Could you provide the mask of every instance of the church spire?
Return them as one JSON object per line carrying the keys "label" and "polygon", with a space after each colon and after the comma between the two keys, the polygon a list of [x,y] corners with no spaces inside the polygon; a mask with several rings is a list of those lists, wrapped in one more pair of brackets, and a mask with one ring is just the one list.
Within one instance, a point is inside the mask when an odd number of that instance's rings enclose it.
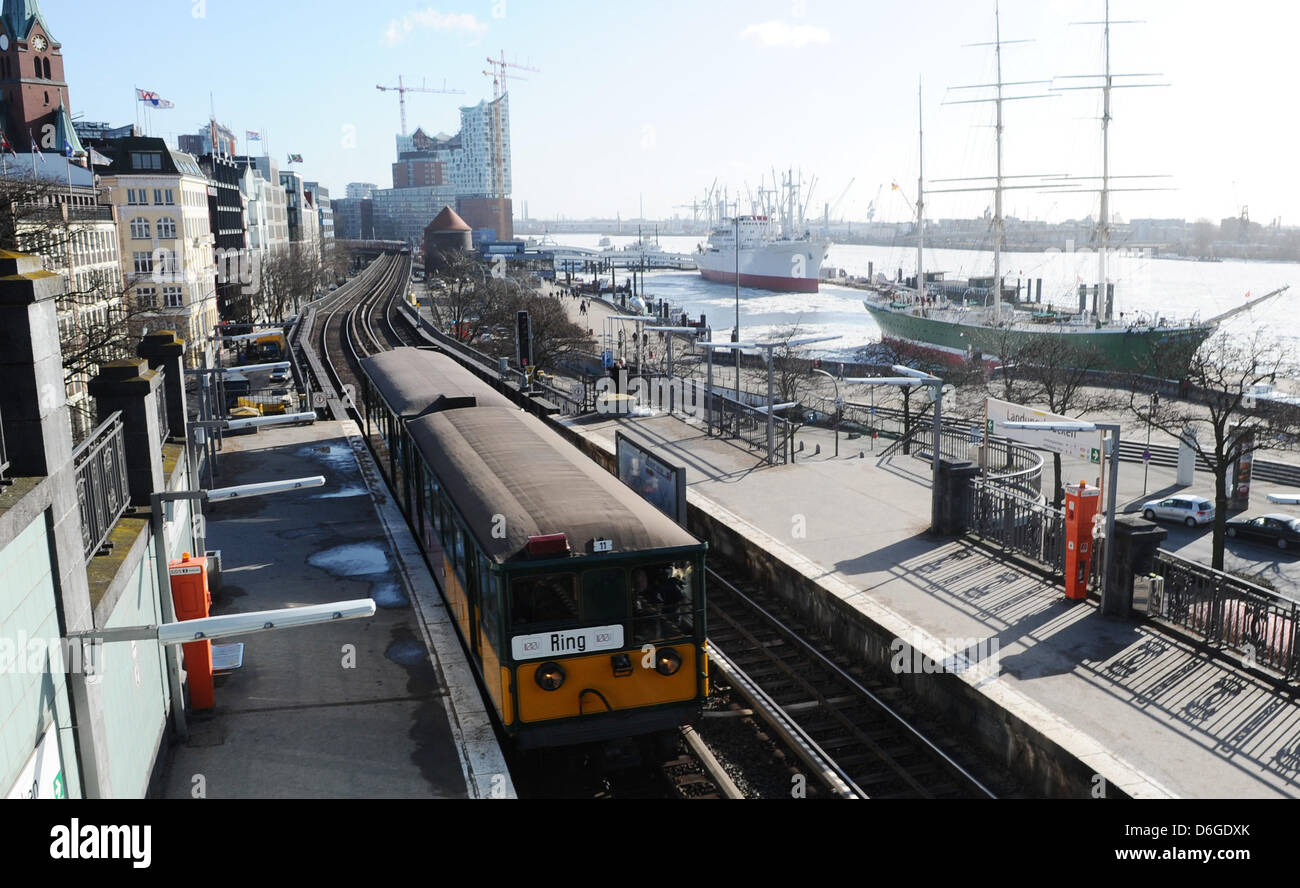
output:
{"label": "church spire", "polygon": [[[39,21],[48,36],[49,30],[42,17],[38,0],[4,0],[3,9],[0,15],[11,35],[17,40],[26,40],[31,29],[32,24]],[[55,40],[50,34],[50,41]]]}

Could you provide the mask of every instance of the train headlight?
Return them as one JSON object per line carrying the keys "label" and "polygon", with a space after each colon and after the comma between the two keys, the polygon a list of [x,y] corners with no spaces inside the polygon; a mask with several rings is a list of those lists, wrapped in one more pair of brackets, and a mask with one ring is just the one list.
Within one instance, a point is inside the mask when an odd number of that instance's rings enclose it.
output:
{"label": "train headlight", "polygon": [[536,683],[544,690],[553,691],[561,687],[565,680],[566,674],[562,666],[555,662],[547,662],[538,667],[534,675]]}
{"label": "train headlight", "polygon": [[655,659],[655,670],[661,674],[667,676],[675,674],[680,668],[682,664],[682,660],[679,654],[673,648],[661,648],[656,652]]}

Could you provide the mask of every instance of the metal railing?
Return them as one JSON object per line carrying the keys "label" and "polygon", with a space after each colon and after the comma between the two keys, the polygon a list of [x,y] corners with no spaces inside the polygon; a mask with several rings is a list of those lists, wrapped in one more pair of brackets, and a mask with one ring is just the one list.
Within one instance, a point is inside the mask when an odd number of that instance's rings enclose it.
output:
{"label": "metal railing", "polygon": [[1008,551],[1029,559],[1058,574],[1064,574],[1065,538],[1064,512],[1039,502],[1038,498],[1024,495],[1008,488],[997,479],[971,479],[970,512],[966,524],[969,533]]}
{"label": "metal railing", "polygon": [[159,443],[165,443],[170,435],[168,408],[165,371],[159,368],[159,373],[163,375],[163,383],[157,388],[156,407],[158,415]]}
{"label": "metal railing", "polygon": [[73,461],[85,556],[88,560],[100,551],[116,523],[129,506],[129,492],[122,420],[122,415],[119,410],[98,426],[73,453]]}
{"label": "metal railing", "polygon": [[1152,618],[1180,628],[1211,645],[1232,651],[1255,664],[1273,670],[1290,679],[1300,675],[1300,660],[1297,656],[1297,628],[1300,624],[1300,603],[1271,591],[1212,568],[1189,561],[1165,550],[1157,550],[1154,572],[1163,579],[1163,592],[1152,600]]}
{"label": "metal railing", "polygon": [[0,417],[0,485],[7,483],[4,476],[9,467],[9,462],[4,438],[2,417]]}

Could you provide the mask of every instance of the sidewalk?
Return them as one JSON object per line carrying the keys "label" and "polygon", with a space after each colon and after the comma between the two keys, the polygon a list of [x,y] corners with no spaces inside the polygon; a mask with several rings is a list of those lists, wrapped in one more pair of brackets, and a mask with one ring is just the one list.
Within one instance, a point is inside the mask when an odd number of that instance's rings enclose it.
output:
{"label": "sidewalk", "polygon": [[[767,467],[741,444],[704,437],[704,432],[672,416],[576,422],[574,428],[612,450],[615,429],[648,445],[667,460],[687,467],[690,502],[717,515],[729,514],[757,546],[805,563],[805,571],[846,602],[904,638],[916,628],[934,638],[996,637],[1000,642],[1001,674],[981,689],[1085,761],[1101,760],[1135,786],[1134,795],[1201,797],[1300,797],[1300,704],[1276,693],[1274,687],[1140,623],[1102,618],[1093,602],[1067,603],[1058,587],[965,541],[932,541],[926,534],[930,518],[929,467],[914,457],[870,458],[868,439],[841,440],[841,459],[832,458],[832,435],[818,430],[798,433],[806,448],[793,465]],[[1141,466],[1121,465],[1121,503],[1141,496]],[[1172,480],[1172,470],[1152,469],[1153,489]],[[1171,528],[1169,548],[1178,549],[1177,530]],[[1278,566],[1294,573],[1294,561]],[[822,456],[810,456],[819,442]]]}
{"label": "sidewalk", "polygon": [[191,797],[200,774],[207,798],[483,797],[513,794],[508,772],[453,626],[403,519],[388,499],[353,423],[321,422],[227,437],[220,458],[219,485],[324,474],[325,487],[208,506],[208,546],[223,553],[223,585],[214,595],[214,615],[371,597],[379,607],[373,618],[246,636],[243,668],[217,681],[215,711],[191,715],[189,744],[174,748],[164,784],[167,797]]}

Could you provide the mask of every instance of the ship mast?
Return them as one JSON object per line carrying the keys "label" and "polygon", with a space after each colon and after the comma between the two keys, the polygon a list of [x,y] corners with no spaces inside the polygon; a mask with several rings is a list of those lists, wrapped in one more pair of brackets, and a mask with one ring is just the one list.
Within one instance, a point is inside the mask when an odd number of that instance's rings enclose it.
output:
{"label": "ship mast", "polygon": [[[1099,25],[1103,27],[1103,73],[1094,75],[1069,75],[1058,79],[1099,80],[1099,83],[1076,86],[1052,87],[1052,91],[1101,89],[1102,95],[1101,133],[1102,137],[1102,168],[1099,210],[1097,225],[1098,259],[1097,308],[1098,320],[1109,322],[1114,318],[1114,304],[1109,295],[1107,276],[1107,256],[1111,231],[1109,202],[1112,178],[1140,179],[1163,178],[1165,176],[1137,175],[1112,177],[1109,170],[1109,125],[1111,121],[1111,91],[1117,88],[1144,88],[1168,86],[1168,84],[1144,82],[1115,84],[1115,78],[1149,78],[1161,75],[1149,73],[1112,74],[1110,52],[1111,26],[1117,24],[1141,24],[1141,20],[1111,20],[1109,16],[1109,0],[1104,1],[1104,20],[1072,23],[1078,25]],[[1127,191],[1170,190],[1150,187],[1127,187],[1119,189]]]}
{"label": "ship mast", "polygon": [[[1005,178],[1042,179],[1042,175],[1006,177],[1003,173],[1003,103],[1008,101],[1056,97],[1049,93],[1029,95],[1006,95],[1004,88],[1010,86],[1020,87],[1040,84],[1048,81],[1021,81],[1007,82],[1002,79],[1002,47],[1011,44],[1032,42],[1028,40],[1002,40],[1000,33],[1000,10],[995,3],[995,40],[990,42],[967,44],[967,46],[994,46],[997,78],[995,83],[954,87],[950,89],[969,89],[996,88],[993,98],[952,101],[945,101],[944,104],[994,103],[996,110],[996,174],[993,178],[994,204],[994,239],[993,324],[1001,324],[1002,285],[1001,256],[1004,234],[1002,200],[1003,192],[1009,188],[1042,188],[1037,184],[1009,186],[1005,184]],[[988,191],[988,185],[966,188],[946,188],[937,190],[944,192],[969,191]],[[940,179],[939,182],[973,181],[969,179]],[[977,180],[987,181],[990,177],[973,177]]]}
{"label": "ship mast", "polygon": [[1001,251],[1003,235],[1002,198],[1003,191],[1002,148],[1003,126],[1003,86],[1001,56],[1002,42],[1000,36],[1000,9],[995,4],[995,51],[997,75],[996,92],[996,172],[994,218],[994,267],[993,284],[994,324],[1001,325]]}
{"label": "ship mast", "polygon": [[924,239],[923,230],[924,183],[923,118],[922,91],[921,78],[918,76],[918,184],[916,210],[917,216],[917,269],[916,288],[918,303],[923,301],[925,293],[923,263],[923,243]]}
{"label": "ship mast", "polygon": [[1098,304],[1105,321],[1110,321],[1114,313],[1107,285],[1106,264],[1110,228],[1109,205],[1109,138],[1110,104],[1112,81],[1110,66],[1110,35],[1109,0],[1105,0],[1104,33],[1104,67],[1102,91],[1103,95],[1103,107],[1101,120],[1103,165],[1098,226],[1098,251],[1099,261],[1098,284]]}

